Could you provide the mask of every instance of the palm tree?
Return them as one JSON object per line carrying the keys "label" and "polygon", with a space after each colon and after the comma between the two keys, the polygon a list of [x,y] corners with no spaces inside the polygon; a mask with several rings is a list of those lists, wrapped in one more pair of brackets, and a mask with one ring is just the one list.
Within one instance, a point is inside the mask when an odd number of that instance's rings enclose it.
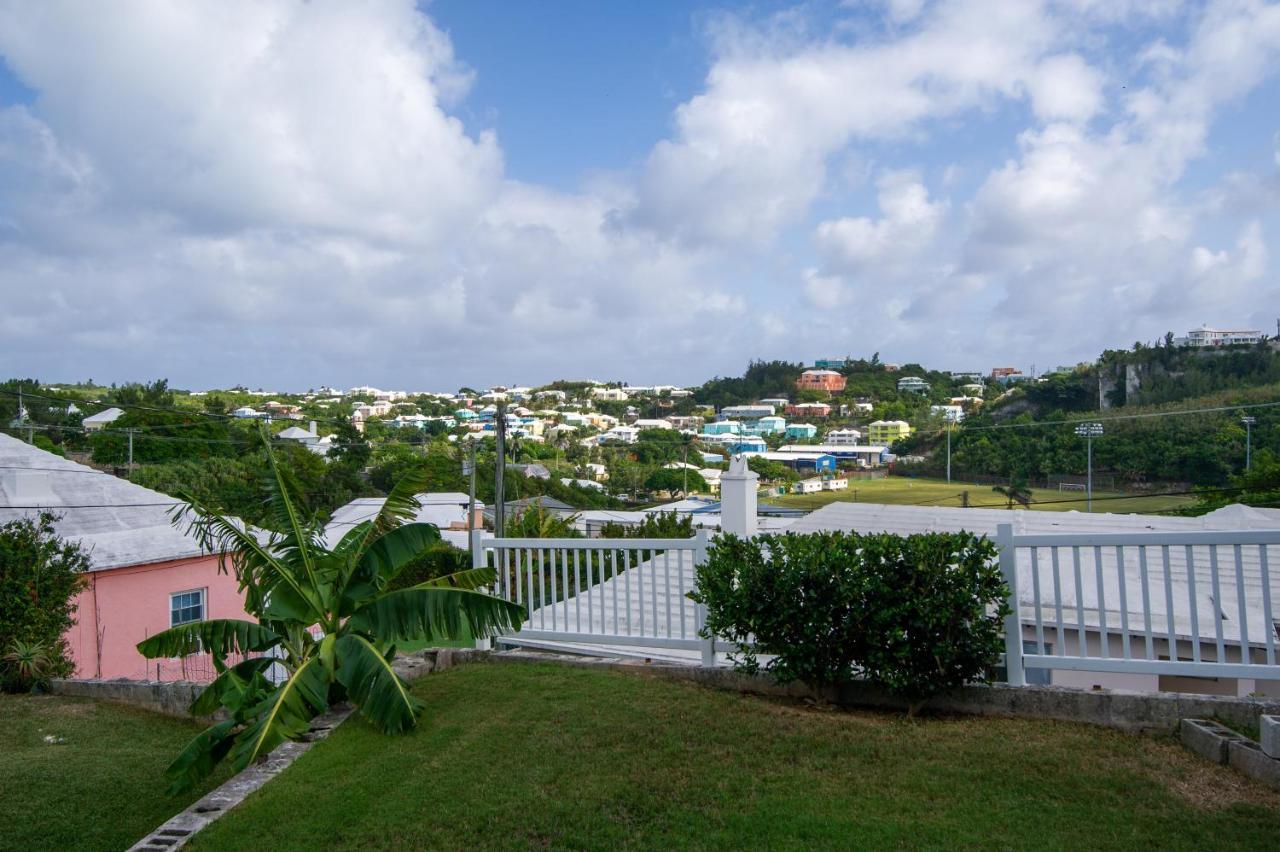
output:
{"label": "palm tree", "polygon": [[[270,529],[265,538],[183,494],[186,505],[174,513],[174,524],[185,521],[204,549],[218,554],[222,571],[232,566],[252,620],[216,619],[177,626],[138,643],[138,650],[148,658],[210,653],[218,675],[191,705],[193,715],[209,715],[222,706],[230,716],[198,734],[165,771],[175,790],[186,789],[230,754],[238,771],[284,742],[305,735],[312,719],[338,701],[349,700],[378,729],[392,734],[413,728],[425,708],[391,667],[397,643],[459,637],[465,626],[478,639],[515,628],[523,621],[523,608],[479,590],[495,579],[491,569],[471,569],[391,592],[387,587],[405,566],[441,538],[435,525],[408,522],[420,506],[414,495],[426,487],[428,476],[424,470],[411,471],[394,487],[376,517],[354,526],[333,548],[325,547],[319,516],[302,514],[296,482],[278,463],[266,436],[268,469],[264,477]],[[286,674],[278,683],[268,678],[268,670],[278,662]],[[241,655],[242,662],[228,663],[231,654]]]}
{"label": "palm tree", "polygon": [[1033,499],[1032,493],[1024,478],[1015,478],[1006,486],[997,485],[993,487],[993,491],[1004,496],[1007,501],[1007,509],[1012,510],[1015,503],[1021,504],[1024,508],[1028,508]]}

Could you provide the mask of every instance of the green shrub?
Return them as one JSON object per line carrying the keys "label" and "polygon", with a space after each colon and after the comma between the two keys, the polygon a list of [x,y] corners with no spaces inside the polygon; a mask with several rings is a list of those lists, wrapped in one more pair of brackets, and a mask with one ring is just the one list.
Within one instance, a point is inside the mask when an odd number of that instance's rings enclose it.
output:
{"label": "green shrub", "polygon": [[758,655],[772,656],[764,667],[782,682],[799,680],[819,688],[863,678],[909,701],[913,713],[927,698],[964,683],[982,679],[1002,651],[1002,620],[1007,611],[1007,589],[1000,575],[992,542],[968,533],[901,535],[837,533],[763,535],[749,541],[726,535],[717,539],[698,573],[698,590],[690,596],[708,608],[704,635],[716,635],[736,644],[736,667],[752,673],[760,668]]}
{"label": "green shrub", "polygon": [[[66,676],[73,670],[62,635],[73,625],[74,598],[88,569],[88,559],[78,545],[58,538],[53,527],[55,516],[42,512],[38,518],[19,519],[0,526],[0,653],[16,653],[15,645],[40,647],[47,660],[47,676]],[[26,691],[33,685],[13,664],[0,668],[0,689]]]}

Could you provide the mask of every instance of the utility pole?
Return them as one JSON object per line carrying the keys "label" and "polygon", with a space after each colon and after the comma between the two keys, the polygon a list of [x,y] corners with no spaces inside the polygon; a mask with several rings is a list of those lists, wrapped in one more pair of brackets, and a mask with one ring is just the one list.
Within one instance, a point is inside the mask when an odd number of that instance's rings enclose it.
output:
{"label": "utility pole", "polygon": [[1092,440],[1104,434],[1103,424],[1096,423],[1080,423],[1075,430],[1075,435],[1086,438],[1087,448],[1087,511],[1092,513],[1092,498],[1093,494],[1092,473]]}
{"label": "utility pole", "polygon": [[1251,470],[1251,428],[1256,422],[1256,418],[1252,416],[1245,416],[1241,418],[1241,423],[1246,426],[1246,471]]}
{"label": "utility pole", "polygon": [[467,522],[467,529],[470,531],[474,529],[475,508],[476,500],[476,440],[469,440],[468,457],[465,466],[469,475],[469,496]]}
{"label": "utility pole", "polygon": [[951,424],[948,420],[946,427],[946,480],[948,484],[951,483]]}
{"label": "utility pole", "polygon": [[136,429],[130,428],[126,430],[128,434],[128,461],[127,470],[132,473],[133,465],[133,438],[135,430]]}
{"label": "utility pole", "polygon": [[504,536],[505,522],[505,512],[504,479],[506,460],[505,454],[506,450],[506,410],[505,403],[499,402],[497,406],[496,417],[496,446],[497,462],[495,472],[495,505],[494,509],[495,529],[495,536],[500,538]]}

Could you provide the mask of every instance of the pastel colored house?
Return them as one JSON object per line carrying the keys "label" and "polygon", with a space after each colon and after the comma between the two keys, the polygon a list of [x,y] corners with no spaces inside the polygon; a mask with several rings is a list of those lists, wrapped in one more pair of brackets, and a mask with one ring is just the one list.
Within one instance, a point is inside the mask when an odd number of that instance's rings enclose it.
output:
{"label": "pastel colored house", "polygon": [[796,381],[796,387],[801,390],[809,390],[824,391],[833,393],[843,391],[846,385],[846,378],[841,374],[833,370],[812,369],[803,371]]}
{"label": "pastel colored house", "polygon": [[749,453],[764,453],[767,449],[767,445],[763,438],[752,436],[743,436],[736,439],[734,443],[729,446],[729,450],[732,454]]}
{"label": "pastel colored house", "polygon": [[807,440],[815,438],[817,433],[817,428],[814,424],[792,423],[786,426],[785,437],[794,440]]}
{"label": "pastel colored house", "polygon": [[742,424],[736,421],[730,420],[721,420],[704,424],[703,431],[703,435],[738,435],[743,433]]}
{"label": "pastel colored house", "polygon": [[824,403],[800,403],[786,406],[785,413],[794,417],[824,418],[830,415],[831,411],[831,406]]}
{"label": "pastel colored house", "polygon": [[870,423],[867,428],[867,439],[871,444],[882,445],[890,445],[896,441],[908,437],[911,432],[911,427],[906,421],[896,420],[890,421],[878,420]]}
{"label": "pastel colored house", "polygon": [[181,623],[216,618],[245,618],[244,605],[233,574],[219,572],[217,557],[202,552],[196,540],[170,523],[169,512],[177,503],[176,499],[38,449],[0,433],[0,504],[17,508],[0,508],[0,523],[36,515],[45,508],[62,517],[54,525],[60,537],[80,543],[90,558],[86,585],[76,598],[76,623],[65,635],[78,678],[208,681],[215,675],[210,658],[199,655],[182,659],[145,660],[136,650],[137,641]]}
{"label": "pastel colored house", "polygon": [[923,393],[929,393],[930,385],[921,378],[914,376],[906,376],[898,380],[897,385],[898,390],[902,392]]}

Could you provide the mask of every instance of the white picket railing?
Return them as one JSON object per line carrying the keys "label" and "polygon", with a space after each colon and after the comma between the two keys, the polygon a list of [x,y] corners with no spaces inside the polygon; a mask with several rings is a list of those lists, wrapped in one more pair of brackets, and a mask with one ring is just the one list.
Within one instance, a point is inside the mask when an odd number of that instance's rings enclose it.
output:
{"label": "white picket railing", "polygon": [[630,646],[701,651],[703,664],[714,664],[714,642],[698,637],[705,620],[705,609],[688,598],[696,583],[696,567],[706,559],[708,533],[703,529],[690,539],[574,539],[496,538],[477,531],[472,536],[472,565],[496,570],[495,594],[525,607],[527,617],[519,632],[519,639],[597,646]]}
{"label": "white picket railing", "polygon": [[[1268,547],[1280,546],[1280,531],[1153,532],[1092,534],[1015,534],[1010,523],[996,528],[1002,571],[1010,590],[1011,611],[1006,620],[1006,661],[1010,684],[1024,685],[1026,668],[1205,677],[1280,679],[1276,658],[1277,635],[1273,599],[1280,587],[1273,583]],[[1028,653],[1027,641],[1034,641],[1034,652]]]}

